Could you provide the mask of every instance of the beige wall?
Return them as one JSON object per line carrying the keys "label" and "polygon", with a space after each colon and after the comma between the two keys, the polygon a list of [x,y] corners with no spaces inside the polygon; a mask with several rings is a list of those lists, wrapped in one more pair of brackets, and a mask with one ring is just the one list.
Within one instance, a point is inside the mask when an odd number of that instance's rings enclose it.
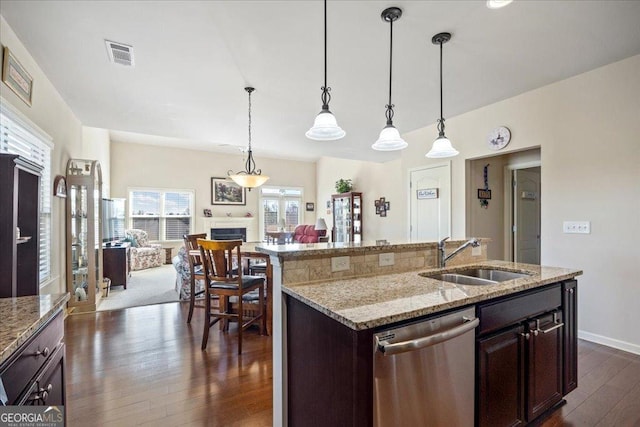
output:
{"label": "beige wall", "polygon": [[[467,236],[485,237],[490,239],[488,254],[488,259],[511,260],[510,251],[510,246],[506,245],[508,237],[511,214],[511,204],[505,194],[512,187],[508,186],[512,168],[532,167],[540,162],[540,150],[536,148],[519,152],[506,154],[500,154],[473,160],[468,160],[466,194],[467,211],[466,220]],[[492,198],[486,208],[482,207],[477,196],[477,190],[484,188],[484,167],[489,163],[488,178]]]}
{"label": "beige wall", "polygon": [[[211,205],[211,177],[226,177],[228,169],[239,170],[244,166],[242,155],[233,155],[193,150],[119,142],[111,142],[111,197],[128,198],[128,188],[140,187],[184,189],[195,191],[196,226],[198,230],[202,225],[203,209],[211,209],[213,217],[224,216],[228,213],[235,217],[243,217],[248,211],[257,218],[259,210],[259,194],[257,190],[247,191],[246,206],[229,206]],[[255,159],[258,167],[270,178],[265,185],[270,186],[288,186],[302,187],[304,191],[304,202],[314,202],[316,198],[316,163],[286,160],[279,160],[259,157]],[[303,223],[314,224],[316,212],[305,212],[303,203]]]}
{"label": "beige wall", "polygon": [[[83,157],[82,134],[82,127],[80,122],[63,100],[60,95],[6,22],[0,15],[0,45],[8,47],[23,66],[33,78],[33,92],[31,108],[19,98],[4,84],[0,82],[0,94],[5,101],[12,105],[37,126],[53,138],[54,147],[51,157],[52,179],[57,175],[64,175],[67,160],[72,157]],[[57,293],[65,291],[65,216],[65,199],[52,197],[52,244],[51,251],[52,267],[52,280],[41,289],[41,293]]]}
{"label": "beige wall", "polygon": [[[639,310],[640,288],[637,284],[638,246],[640,239],[640,166],[640,55],[624,60],[447,120],[447,134],[462,155],[452,159],[452,187],[453,237],[465,237],[465,219],[468,209],[465,193],[465,160],[490,155],[484,137],[496,125],[506,125],[512,130],[512,141],[503,151],[510,152],[541,146],[542,213],[542,263],[546,265],[579,268],[585,272],[579,279],[579,328],[583,337],[640,353]],[[402,170],[432,162],[423,156],[437,134],[435,124],[404,135],[410,146],[402,153]],[[562,222],[566,220],[590,220],[592,229],[589,235],[562,234]]]}
{"label": "beige wall", "polygon": [[[396,242],[406,240],[405,221],[406,212],[405,205],[398,189],[402,188],[402,178],[400,170],[400,159],[383,164],[352,160],[323,157],[317,161],[317,204],[320,208],[317,216],[323,216],[330,230],[333,224],[333,218],[331,213],[327,214],[327,201],[331,201],[331,195],[336,194],[335,183],[339,178],[352,179],[355,191],[363,193],[363,240],[368,241],[383,239]],[[381,217],[375,214],[374,200],[383,197],[390,202],[390,209],[387,213],[387,217]]]}
{"label": "beige wall", "polygon": [[83,126],[82,131],[82,152],[83,158],[100,161],[103,182],[102,187],[102,193],[103,197],[110,197],[110,142],[108,130]]}

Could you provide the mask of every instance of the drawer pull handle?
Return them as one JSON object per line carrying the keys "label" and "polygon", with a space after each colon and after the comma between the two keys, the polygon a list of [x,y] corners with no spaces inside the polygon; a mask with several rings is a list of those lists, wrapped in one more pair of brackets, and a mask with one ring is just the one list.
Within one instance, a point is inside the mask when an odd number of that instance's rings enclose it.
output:
{"label": "drawer pull handle", "polygon": [[546,334],[564,326],[564,323],[557,323],[553,326],[544,330],[538,330],[544,334]]}
{"label": "drawer pull handle", "polygon": [[520,334],[525,340],[529,340],[530,336],[530,334],[528,333],[520,333]]}
{"label": "drawer pull handle", "polygon": [[36,357],[41,355],[46,358],[47,357],[48,357],[50,353],[50,349],[47,347],[45,347],[44,350],[40,351],[41,350],[36,351],[34,354]]}
{"label": "drawer pull handle", "polygon": [[28,399],[27,403],[30,403],[32,405],[36,405],[40,402],[43,406],[46,402],[46,400],[53,389],[53,385],[49,384],[45,390],[45,388],[41,388],[37,391],[33,393],[31,397]]}

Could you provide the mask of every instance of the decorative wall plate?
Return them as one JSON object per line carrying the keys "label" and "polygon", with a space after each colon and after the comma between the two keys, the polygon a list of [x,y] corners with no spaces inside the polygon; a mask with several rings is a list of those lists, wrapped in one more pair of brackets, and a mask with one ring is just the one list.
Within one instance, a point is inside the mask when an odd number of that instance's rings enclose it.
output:
{"label": "decorative wall plate", "polygon": [[53,192],[54,196],[65,198],[66,198],[67,193],[66,180],[64,176],[60,175],[59,175],[54,178]]}
{"label": "decorative wall plate", "polygon": [[487,139],[487,143],[490,149],[499,150],[505,147],[510,141],[511,135],[510,131],[507,127],[503,126],[499,126],[494,129],[488,134]]}

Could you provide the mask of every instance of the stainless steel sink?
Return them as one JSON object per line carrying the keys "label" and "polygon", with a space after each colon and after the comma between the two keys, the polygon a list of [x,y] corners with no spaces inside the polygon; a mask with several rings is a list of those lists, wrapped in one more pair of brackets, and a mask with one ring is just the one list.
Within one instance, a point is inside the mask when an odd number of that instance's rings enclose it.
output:
{"label": "stainless steel sink", "polygon": [[475,278],[479,278],[488,280],[496,282],[501,282],[514,279],[531,276],[526,273],[513,272],[500,270],[488,269],[483,269],[479,268],[477,269],[472,269],[460,271],[456,272],[457,274],[465,276],[469,276]]}
{"label": "stainless steel sink", "polygon": [[432,274],[426,273],[421,273],[422,276],[452,283],[466,285],[492,285],[498,283],[497,281],[464,275],[452,273],[439,274],[439,273]]}
{"label": "stainless steel sink", "polygon": [[525,273],[514,272],[490,269],[484,269],[478,268],[459,271],[454,273],[420,273],[421,276],[456,284],[467,285],[491,285],[505,281],[529,276],[529,274]]}

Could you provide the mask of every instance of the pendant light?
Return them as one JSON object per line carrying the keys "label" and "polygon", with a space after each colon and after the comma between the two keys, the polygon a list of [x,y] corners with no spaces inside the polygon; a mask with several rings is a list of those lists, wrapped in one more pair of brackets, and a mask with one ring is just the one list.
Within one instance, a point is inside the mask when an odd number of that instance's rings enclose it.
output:
{"label": "pendant light", "polygon": [[251,94],[255,89],[252,87],[246,87],[244,88],[248,95],[249,104],[248,113],[248,156],[245,165],[245,170],[234,173],[231,169],[228,172],[228,176],[239,185],[250,190],[253,188],[258,187],[265,183],[270,177],[261,174],[261,169],[255,169],[255,162],[253,158],[251,144]]}
{"label": "pendant light", "polygon": [[392,151],[405,149],[408,145],[401,137],[398,131],[393,125],[394,107],[392,103],[392,58],[393,36],[393,22],[399,19],[402,15],[402,9],[395,7],[391,7],[384,10],[381,15],[383,21],[389,22],[390,26],[389,83],[389,101],[386,107],[386,116],[387,120],[386,125],[381,132],[377,141],[372,146],[373,150],[384,151]]}
{"label": "pendant light", "polygon": [[321,97],[322,101],[322,110],[315,118],[313,126],[304,134],[310,139],[322,141],[329,141],[342,139],[347,133],[339,127],[335,117],[329,110],[329,104],[331,97],[330,93],[331,88],[327,84],[327,0],[324,0],[324,85],[321,89],[322,93]]}
{"label": "pendant light", "polygon": [[457,156],[459,153],[452,145],[449,139],[445,135],[445,120],[443,116],[443,108],[442,59],[442,45],[451,39],[451,34],[446,32],[433,35],[432,42],[433,44],[440,45],[440,118],[437,126],[439,133],[439,137],[435,140],[431,149],[425,156],[429,158],[442,158]]}

